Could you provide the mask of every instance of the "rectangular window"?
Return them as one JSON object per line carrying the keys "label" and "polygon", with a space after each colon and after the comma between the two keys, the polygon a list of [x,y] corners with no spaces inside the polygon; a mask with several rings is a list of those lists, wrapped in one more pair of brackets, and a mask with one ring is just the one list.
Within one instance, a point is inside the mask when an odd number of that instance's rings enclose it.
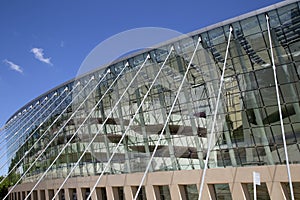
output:
{"label": "rectangular window", "polygon": [[24,190],[22,193],[22,199],[25,199],[26,198],[26,194]]}
{"label": "rectangular window", "polygon": [[169,190],[169,186],[167,185],[162,185],[160,186],[154,186],[155,194],[157,199],[160,200],[167,200],[171,199],[170,191]]}
{"label": "rectangular window", "polygon": [[104,187],[100,187],[102,188],[96,188],[96,192],[97,198],[99,200],[106,200],[107,199],[106,188]]}
{"label": "rectangular window", "polygon": [[248,18],[247,18],[241,21],[240,21],[243,33],[245,36],[257,33],[261,31],[260,28],[259,23],[256,16]]}
{"label": "rectangular window", "polygon": [[197,189],[197,185],[196,184],[193,184],[189,185],[181,185],[179,186],[181,198],[184,199],[198,199],[199,194]]}
{"label": "rectangular window", "polygon": [[[146,194],[145,188],[143,185],[140,190],[138,195],[137,200],[146,200],[147,199]],[[135,197],[136,193],[138,189],[138,186],[133,186],[132,189],[133,196]]]}
{"label": "rectangular window", "polygon": [[[31,200],[31,196],[33,195],[29,195],[28,200]],[[30,192],[31,191],[27,191],[27,196]]]}
{"label": "rectangular window", "polygon": [[229,184],[213,184],[215,185],[210,185],[209,188],[211,188],[212,191],[210,192],[214,194],[210,194],[215,197],[216,200],[231,200],[232,198],[229,186]]}
{"label": "rectangular window", "polygon": [[[293,187],[294,197],[296,199],[300,199],[300,182],[294,182],[292,183]],[[290,190],[290,188],[289,183],[281,183],[282,186],[284,191],[285,191],[286,200],[287,199],[291,199]]]}
{"label": "rectangular window", "polygon": [[82,194],[82,196],[83,200],[86,200],[90,194],[90,188],[81,188]]}
{"label": "rectangular window", "polygon": [[40,196],[41,200],[45,200],[46,198],[45,194],[45,190],[40,190]]}
{"label": "rectangular window", "polygon": [[54,190],[48,190],[49,199],[52,199],[54,196]]}
{"label": "rectangular window", "polygon": [[64,189],[61,189],[59,192],[59,200],[65,200],[65,193]]}
{"label": "rectangular window", "polygon": [[[267,183],[261,183],[261,185],[256,185],[257,200],[258,199],[265,200],[269,200],[270,198],[266,184]],[[254,198],[253,187],[253,183],[249,183],[245,184],[246,186],[246,188],[250,197],[250,199],[253,199]]]}
{"label": "rectangular window", "polygon": [[69,196],[71,200],[77,200],[77,195],[76,188],[70,188],[69,191]]}
{"label": "rectangular window", "polygon": [[113,187],[113,193],[114,199],[123,200],[125,199],[124,191],[123,187]]}

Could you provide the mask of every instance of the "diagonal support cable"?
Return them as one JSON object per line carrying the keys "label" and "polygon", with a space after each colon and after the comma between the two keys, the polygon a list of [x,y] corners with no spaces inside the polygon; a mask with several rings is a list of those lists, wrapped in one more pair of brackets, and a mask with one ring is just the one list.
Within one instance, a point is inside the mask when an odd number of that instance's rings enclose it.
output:
{"label": "diagonal support cable", "polygon": [[[14,167],[10,170],[5,178],[1,180],[0,185],[6,178],[6,177],[10,175],[22,161],[34,147],[34,146],[38,144],[38,143],[43,137],[50,129],[55,123],[62,115],[72,103],[73,102],[70,102],[61,113],[52,123],[52,124],[48,126],[48,127],[35,143],[31,146],[23,156],[24,157],[20,158],[18,162],[14,165]],[[60,102],[53,110],[49,115],[50,116],[56,111],[69,96],[73,93],[80,83],[79,81],[68,94],[68,95],[65,96],[64,99],[60,101]],[[20,149],[25,143],[26,145],[27,140],[23,142],[23,144],[18,148]],[[37,128],[33,134],[38,130]]]}
{"label": "diagonal support cable", "polygon": [[[6,154],[8,154],[10,149],[13,147],[15,147],[17,142],[22,142],[22,144],[17,144],[17,146],[18,146],[16,150],[12,150],[12,154],[7,156],[7,161],[0,167],[0,171],[3,167],[5,167],[8,162],[9,162],[11,157],[29,140],[31,139],[31,138],[35,133],[42,125],[50,115],[48,115],[38,127],[27,137],[25,141],[21,141],[21,139],[22,137],[26,135],[26,133],[30,128],[32,124],[33,124],[43,116],[48,109],[50,109],[58,99],[59,97],[49,105],[40,115],[27,129],[18,136],[19,137],[15,139],[14,142],[11,143],[4,153],[0,155],[0,157],[2,157]],[[65,93],[66,90],[64,90],[61,94],[60,96],[64,93]],[[57,96],[57,93],[56,93],[52,96]],[[51,100],[47,101],[50,102],[50,101]],[[2,181],[0,183],[2,183],[3,179]]]}
{"label": "diagonal support cable", "polygon": [[[119,147],[125,137],[127,132],[134,121],[135,118],[147,97],[150,92],[151,89],[155,83],[166,63],[174,49],[174,47],[172,46],[167,56],[159,70],[151,84],[140,104],[132,118],[129,123],[127,127],[119,141],[117,145],[114,149],[112,154],[105,166],[90,192],[89,197],[88,195],[87,200],[89,200],[90,199],[92,194],[95,190],[102,177],[110,164],[110,162],[111,162]],[[135,75],[134,79],[136,77]],[[112,113],[111,111],[110,115]],[[118,103],[120,102],[119,100]],[[115,109],[116,105],[114,108]]]}
{"label": "diagonal support cable", "polygon": [[[47,169],[42,175],[31,190],[27,195],[25,199],[26,200],[30,197],[31,194],[37,186],[42,180],[60,156],[64,151],[65,149],[70,143],[77,134],[81,128],[89,118],[91,116],[92,112],[90,112],[83,122],[80,125],[77,129],[76,131],[65,145],[64,146],[61,150],[60,152],[48,167]],[[92,110],[95,110],[106,94],[107,93],[109,92],[111,88],[114,84],[118,78],[122,73],[128,65],[127,63],[118,75],[113,82],[102,96],[101,98],[96,104],[93,108]],[[89,97],[98,87],[104,78],[109,72],[110,74],[110,69],[108,69],[105,75],[96,85],[82,102],[79,107],[79,108],[86,102]],[[77,111],[76,112],[72,114],[72,115],[76,113]]]}
{"label": "diagonal support cable", "polygon": [[162,136],[166,128],[173,110],[175,106],[181,90],[190,68],[194,57],[201,41],[201,38],[199,37],[194,51],[185,73],[182,80],[181,84],[180,84],[176,95],[171,107],[168,115],[165,122],[163,127],[159,135],[159,137],[156,144],[150,159],[147,166],[140,183],[135,195],[134,200],[138,199],[137,198],[146,176],[148,172],[155,154],[158,148],[158,146],[162,138]]}
{"label": "diagonal support cable", "polygon": [[[41,111],[45,105],[44,102],[45,102],[49,99],[46,96],[42,102],[39,100],[37,101],[34,109],[38,109],[36,111],[31,113],[32,115],[33,116],[29,115],[23,118],[20,116],[18,120],[17,118],[15,122],[16,124],[16,126],[13,126],[12,124],[11,130],[8,131],[11,132],[11,133],[20,131],[27,123],[31,123],[30,122],[37,114],[37,113]],[[18,115],[23,115],[22,114],[21,111]],[[30,119],[27,119],[28,118]]]}
{"label": "diagonal support cable", "polygon": [[100,131],[104,126],[107,121],[112,113],[119,103],[131,85],[135,79],[146,63],[149,58],[150,60],[150,56],[148,55],[143,63],[139,69],[135,76],[128,85],[119,99],[118,102],[116,102],[114,107],[104,121],[103,121],[101,126],[98,131],[87,146],[84,151],[81,155],[79,159],[77,161],[74,166],[69,173],[57,191],[53,198],[53,199],[57,196],[59,192],[62,188],[66,181],[67,181],[71,174],[79,163],[80,161],[83,157],[86,152],[98,135]]}
{"label": "diagonal support cable", "polygon": [[[31,122],[32,118],[33,120],[35,116],[36,117],[37,114],[42,111],[43,107],[49,103],[50,101],[51,100],[47,101],[49,97],[45,97],[43,101],[40,104],[40,101],[37,102],[38,106],[40,106],[39,110],[33,114],[29,120],[25,120],[27,121],[23,124],[20,123],[20,126],[17,125],[12,131],[8,131],[12,134],[7,135],[4,139],[7,139],[9,136],[9,139],[5,142],[8,143],[24,128],[25,128],[26,125]],[[3,139],[0,143],[0,145],[1,145],[3,141],[6,141],[4,140]],[[54,95],[50,98],[52,99],[55,95]],[[37,120],[39,118],[38,116]],[[35,120],[34,124],[36,122]]]}
{"label": "diagonal support cable", "polygon": [[275,85],[277,100],[279,114],[280,120],[281,129],[283,142],[284,146],[284,150],[286,159],[286,165],[288,177],[289,184],[291,196],[291,199],[294,200],[293,184],[292,184],[290,168],[287,148],[285,132],[284,128],[282,112],[280,100],[279,90],[277,78],[275,62],[274,57],[271,34],[270,30],[269,17],[270,16],[266,15],[267,27],[268,31],[268,35],[270,47],[272,63],[273,73],[274,77]]}
{"label": "diagonal support cable", "polygon": [[[15,126],[20,126],[20,125],[23,121],[27,121],[25,119],[29,117],[33,112],[34,114],[33,110],[34,110],[32,105],[26,109],[25,108],[21,114],[21,116],[16,118],[12,118],[8,123],[3,126],[4,129],[10,132],[11,132],[11,129]],[[14,116],[16,117],[16,115]],[[23,114],[24,113],[26,114]]]}
{"label": "diagonal support cable", "polygon": [[[41,119],[43,114],[37,115],[41,112],[42,112],[43,108],[45,108],[48,103],[52,101],[53,98],[57,96],[57,92],[56,94],[55,92],[49,100],[48,97],[45,97],[44,101],[43,99],[44,105],[42,102],[41,106],[42,105],[39,110],[39,111],[34,114],[27,122],[26,120],[26,123],[22,125],[20,129],[17,129],[19,130],[15,132],[13,136],[9,138],[9,140],[5,143],[8,143],[17,136],[20,131],[25,128],[27,124],[31,123],[29,127],[27,127],[25,131],[22,133],[24,134],[37,122]],[[38,115],[38,116],[32,123],[30,122],[33,118],[37,116]],[[46,110],[50,108],[48,106]],[[14,131],[13,130],[11,134],[13,134]],[[15,139],[15,142],[19,140]],[[0,156],[1,158],[3,155]],[[1,146],[1,142],[0,144]]]}
{"label": "diagonal support cable", "polygon": [[96,138],[100,132],[100,131],[104,126],[104,125],[119,103],[135,79],[146,63],[149,58],[150,60],[150,56],[148,55],[143,63],[132,79],[130,83],[128,84],[127,88],[126,88],[116,104],[109,114],[103,122],[102,125],[99,130],[92,139],[91,141],[85,149],[85,150],[78,160],[77,162],[72,169],[61,185],[54,197],[55,199],[55,197],[62,188],[65,183],[66,182],[68,178],[74,170],[76,166],[77,166],[84,155],[90,146]]}
{"label": "diagonal support cable", "polygon": [[[26,200],[34,190],[37,186],[42,180],[43,178],[47,173],[60,156],[68,145],[69,145],[72,140],[76,135],[81,128],[89,118],[94,110],[98,107],[99,104],[107,93],[108,93],[114,84],[118,79],[121,75],[128,65],[128,63],[126,63],[126,64],[119,74],[118,75],[114,80],[113,83],[111,83],[109,87],[106,91],[101,97],[100,99],[92,109],[92,110],[80,125],[77,129],[75,133],[74,132],[72,136],[69,140],[64,146],[61,150],[60,152],[52,162],[47,169],[39,179],[34,186],[30,192],[25,199]],[[95,90],[102,81],[101,80],[91,92],[88,96],[82,103],[86,103],[85,102],[93,91]],[[107,71],[110,72],[110,70]]]}
{"label": "diagonal support cable", "polygon": [[[67,125],[68,121],[63,125],[63,126],[54,136],[52,141],[48,143],[48,144],[44,149],[39,155],[34,162],[30,166],[27,170],[23,175],[16,183],[11,189],[8,193],[4,198],[5,200],[9,194],[20,181],[26,174],[31,168],[43,153],[50,145],[56,136],[58,136],[58,135],[63,128]],[[37,144],[41,139],[47,132],[53,124],[57,123],[56,122],[59,118],[68,108],[73,102],[89,84],[94,78],[93,76],[88,82],[80,91],[72,100],[69,104],[63,111],[53,122],[43,134],[36,142],[35,144]],[[75,87],[77,87],[79,83],[77,83]],[[31,149],[35,146],[33,145]],[[70,119],[72,116],[69,118]]]}
{"label": "diagonal support cable", "polygon": [[[37,157],[31,164],[28,168],[18,180],[15,185],[11,187],[11,188],[8,192],[6,196],[5,196],[3,200],[7,198],[8,196],[13,190],[20,181],[24,178],[26,174],[33,166],[36,162],[46,150],[51,144],[55,139],[68,123],[75,114],[83,104],[81,104],[68,119],[65,123],[53,137],[52,139],[40,153]],[[66,107],[62,113],[61,112],[60,117],[68,108],[74,101],[85,89],[89,84],[93,79],[94,81],[94,76],[93,76],[80,91],[77,95],[73,98],[68,107]],[[37,142],[47,133],[46,130],[43,134],[36,142]],[[57,121],[59,117],[51,124],[53,125]],[[103,76],[105,77],[105,76],[107,73]],[[103,77],[101,80],[104,79]],[[97,85],[96,86],[97,88]]]}
{"label": "diagonal support cable", "polygon": [[28,117],[29,113],[28,112],[24,113],[26,114],[22,116],[23,112],[18,112],[20,113],[13,115],[15,116],[11,118],[13,119],[10,119],[5,125],[4,124],[2,128],[8,130],[12,127],[17,124],[19,124],[20,120],[21,120],[25,117]]}
{"label": "diagonal support cable", "polygon": [[[0,157],[3,157],[6,153],[8,154],[10,148],[14,147],[17,142],[19,142],[19,141],[22,137],[26,135],[26,133],[30,128],[33,125],[40,119],[42,119],[43,115],[49,110],[51,110],[51,108],[55,103],[67,90],[67,87],[59,96],[56,100],[51,103],[40,115],[25,131],[21,133],[21,135],[8,147],[4,153],[5,154],[0,155]],[[12,155],[8,155],[8,161],[4,164],[6,164],[13,155],[13,154],[19,150],[25,143],[31,139],[31,138],[36,132],[45,122],[51,115],[54,111],[57,108],[53,109],[51,113],[44,119],[43,120],[35,130],[33,131],[32,132],[23,143],[22,145],[18,144],[18,148],[16,150],[12,150],[14,151],[12,154]],[[52,96],[57,96],[57,91],[56,93]],[[1,166],[0,169],[1,170],[3,166],[5,166],[5,165]],[[47,101],[50,102],[50,101],[51,100]]]}
{"label": "diagonal support cable", "polygon": [[221,93],[223,85],[225,72],[227,59],[229,50],[230,42],[232,34],[232,27],[230,26],[229,34],[228,39],[225,56],[224,61],[220,82],[216,104],[213,119],[212,127],[209,141],[208,145],[207,154],[206,156],[204,168],[202,174],[198,200],[201,200],[202,196],[203,189],[205,178],[206,173],[208,165],[208,162],[210,154],[210,150],[212,145],[212,141],[213,137],[212,137],[214,132],[217,115]]}
{"label": "diagonal support cable", "polygon": [[[35,118],[37,114],[42,111],[45,106],[56,96],[57,96],[57,93],[55,93],[49,100],[46,96],[42,102],[42,103],[37,102],[37,103],[42,106],[39,109],[28,121],[24,119],[25,120],[22,120],[27,122],[19,125],[21,126],[17,126],[15,127],[14,131],[9,131],[10,133],[10,135],[9,133],[1,143],[0,141],[0,146],[2,143],[2,142],[6,140],[6,144],[9,144],[9,145],[7,148],[4,144],[0,149],[1,151],[5,146],[5,151],[4,153],[0,155],[0,157],[3,157],[9,150],[17,141],[18,143],[20,138],[21,138],[18,133],[19,133],[25,128],[28,123],[31,123],[30,126],[26,128],[26,130],[20,134],[23,136],[28,130],[29,130],[31,126],[37,122],[41,117],[42,119],[42,114],[39,115],[32,123],[30,121]],[[6,139],[9,137],[9,138],[7,141]],[[16,130],[18,131],[14,132]],[[47,109],[49,108],[48,106]],[[8,143],[12,143],[10,144]],[[15,138],[16,137],[18,138]]]}
{"label": "diagonal support cable", "polygon": [[[9,132],[11,132],[11,129],[15,126],[19,126],[21,122],[26,121],[25,119],[28,117],[33,113],[34,113],[32,107],[33,109],[32,105],[26,109],[24,109],[22,113],[21,115],[23,114],[23,115],[23,116],[14,120],[12,119],[0,128],[0,132],[3,132],[0,134],[1,136],[4,131],[5,130]],[[24,114],[23,113],[26,113]]]}

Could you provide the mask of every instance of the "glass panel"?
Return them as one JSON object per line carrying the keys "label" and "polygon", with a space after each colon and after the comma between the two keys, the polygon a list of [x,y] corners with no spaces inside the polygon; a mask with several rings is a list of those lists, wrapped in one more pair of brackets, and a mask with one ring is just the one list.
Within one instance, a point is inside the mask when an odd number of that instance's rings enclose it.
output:
{"label": "glass panel", "polygon": [[299,21],[300,17],[299,14],[299,10],[297,4],[290,4],[290,5],[279,8],[278,11],[279,18],[281,22],[283,25],[290,24],[294,23]]}
{"label": "glass panel", "polygon": [[155,186],[158,191],[158,193],[159,197],[157,197],[158,199],[163,200],[167,200],[171,199],[169,188],[169,186],[167,185],[163,185],[161,186]]}
{"label": "glass panel", "polygon": [[[45,200],[46,198],[45,194],[45,190],[40,190],[40,194],[41,200]],[[20,197],[19,199],[21,199]],[[21,193],[20,192],[20,194],[21,194]]]}
{"label": "glass panel", "polygon": [[243,33],[245,36],[260,32],[260,27],[258,23],[257,17],[256,16],[254,17],[248,18],[244,20],[243,20],[239,23],[241,23]]}
{"label": "glass panel", "polygon": [[[33,195],[33,200],[38,200],[38,195],[36,189],[34,192],[33,190],[32,197]],[[16,195],[18,194],[16,193],[15,193]],[[64,200],[63,198],[62,200]]]}
{"label": "glass panel", "polygon": [[82,196],[83,200],[86,200],[90,194],[90,188],[83,188],[81,189],[82,193]]}
{"label": "glass panel", "polygon": [[77,200],[77,193],[75,188],[71,188],[70,190],[69,188],[69,195],[71,200]]}
{"label": "glass panel", "polygon": [[[263,100],[264,105],[268,106],[277,105],[277,101],[276,100],[277,96],[276,95],[276,91],[275,86],[271,86],[273,87],[264,88],[260,89],[260,90]],[[282,99],[281,100],[282,102]]]}
{"label": "glass panel", "polygon": [[123,200],[125,199],[124,191],[123,187],[113,187],[113,189],[114,199]]}
{"label": "glass panel", "polygon": [[212,185],[214,186],[215,195],[217,200],[230,200],[232,199],[231,194],[229,187],[229,185],[227,184],[216,184]]}
{"label": "glass panel", "polygon": [[100,187],[102,188],[96,188],[96,192],[97,198],[99,200],[107,200],[106,188],[104,187]]}
{"label": "glass panel", "polygon": [[274,81],[274,77],[272,76],[273,72],[273,70],[270,66],[269,68],[266,68],[261,70],[257,70],[255,73],[256,79],[259,87],[267,87],[271,86],[275,84]]}
{"label": "glass panel", "polygon": [[[54,190],[48,190],[49,199],[52,199],[54,196]],[[24,192],[24,194],[25,194],[25,193]],[[23,196],[24,196],[24,195],[23,194]]]}
{"label": "glass panel", "polygon": [[[147,200],[147,198],[145,188],[143,185],[140,190],[138,195],[137,200]],[[132,187],[133,193],[134,198],[138,189],[138,187]]]}
{"label": "glass panel", "polygon": [[62,189],[59,191],[59,195],[57,196],[59,196],[59,200],[65,200],[65,193],[64,189]]}
{"label": "glass panel", "polygon": [[195,184],[191,184],[193,185],[182,185],[178,187],[180,187],[184,190],[181,192],[181,196],[184,200],[184,196],[187,200],[197,199],[199,195],[197,188],[197,185]]}
{"label": "glass panel", "polygon": [[261,50],[267,49],[266,48],[266,46],[265,41],[263,37],[262,33],[256,33],[258,34],[253,34],[246,37],[245,38],[251,45],[255,50],[257,52]]}
{"label": "glass panel", "polygon": [[215,45],[220,44],[225,42],[225,40],[224,33],[222,28],[216,28],[218,29],[214,29],[208,32],[211,44],[211,45]]}
{"label": "glass panel", "polygon": [[297,74],[293,65],[289,64],[290,65],[279,65],[277,66],[278,80],[279,84],[283,84],[291,82],[294,82],[299,80]]}
{"label": "glass panel", "polygon": [[[280,87],[284,102],[280,102],[283,103],[292,103],[296,102],[296,106],[298,107],[299,105],[298,101],[299,97],[297,93],[296,95],[295,87],[294,84],[287,84],[285,85],[281,85]],[[296,114],[295,111],[295,106],[294,106],[287,110],[291,111],[290,112],[290,114]]]}

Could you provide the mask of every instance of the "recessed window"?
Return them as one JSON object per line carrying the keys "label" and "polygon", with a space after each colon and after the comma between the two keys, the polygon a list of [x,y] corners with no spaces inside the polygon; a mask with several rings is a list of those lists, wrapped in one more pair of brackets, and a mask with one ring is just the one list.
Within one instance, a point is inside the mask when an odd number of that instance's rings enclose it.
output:
{"label": "recessed window", "polygon": [[[296,199],[300,199],[300,182],[294,182],[292,183],[293,187],[294,198]],[[291,199],[291,196],[289,183],[282,183],[283,190],[284,190],[286,194],[285,194],[287,199]]]}
{"label": "recessed window", "polygon": [[75,200],[77,200],[77,193],[75,188],[71,188],[70,190],[69,188],[69,193],[70,199]]}
{"label": "recessed window", "polygon": [[[267,187],[265,183],[261,183],[261,185],[256,185],[256,189],[257,197],[258,200],[269,200],[270,198]],[[253,183],[247,183],[246,186],[248,193],[250,197],[250,199],[253,199],[254,198],[253,187]]]}
{"label": "recessed window", "polygon": [[231,200],[232,198],[229,186],[228,184],[214,184],[210,186],[209,185],[210,189],[212,189],[211,193],[213,193],[210,195],[215,196],[215,199],[218,200]]}
{"label": "recessed window", "polygon": [[[41,200],[45,200],[46,198],[45,194],[45,190],[40,190],[40,196]],[[20,197],[19,199],[21,199]]]}
{"label": "recessed window", "polygon": [[86,200],[90,194],[90,188],[83,188],[81,189],[82,193],[82,196],[83,200]]}
{"label": "recessed window", "polygon": [[159,186],[154,186],[155,194],[156,194],[156,198],[162,200],[167,200],[171,199],[170,191],[169,190],[169,186],[167,185],[163,185]]}
{"label": "recessed window", "polygon": [[106,188],[104,187],[99,187],[101,188],[96,188],[97,199],[100,200],[106,200],[107,198]]}
{"label": "recessed window", "polygon": [[25,199],[26,198],[26,194],[24,190],[22,193],[22,199]]}
{"label": "recessed window", "polygon": [[59,192],[59,200],[65,200],[65,193],[64,189],[61,189]]}
{"label": "recessed window", "polygon": [[[137,200],[145,200],[147,199],[146,194],[145,188],[143,185],[140,190],[138,195]],[[138,186],[133,186],[132,189],[133,196],[134,198],[138,189]]]}
{"label": "recessed window", "polygon": [[197,189],[197,185],[196,184],[192,184],[190,185],[181,185],[179,186],[182,199],[198,199],[199,194]]}
{"label": "recessed window", "polygon": [[54,190],[48,190],[49,199],[52,199],[54,196]]}
{"label": "recessed window", "polygon": [[114,199],[123,200],[125,199],[124,191],[123,187],[113,187],[113,193]]}

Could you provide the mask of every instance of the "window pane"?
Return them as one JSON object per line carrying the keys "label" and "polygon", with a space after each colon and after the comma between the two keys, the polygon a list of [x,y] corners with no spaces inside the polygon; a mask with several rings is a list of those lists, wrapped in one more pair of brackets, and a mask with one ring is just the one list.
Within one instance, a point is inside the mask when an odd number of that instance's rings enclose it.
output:
{"label": "window pane", "polygon": [[241,25],[243,30],[244,35],[248,35],[260,32],[260,25],[259,27],[258,21],[256,17],[252,17],[241,21]]}
{"label": "window pane", "polygon": [[124,192],[123,187],[113,187],[114,199],[122,200],[125,199],[124,194]]}
{"label": "window pane", "polygon": [[[300,199],[300,182],[294,182],[292,183],[293,187],[294,197],[296,199]],[[283,188],[284,187],[283,189],[287,191],[287,193],[289,196],[288,198],[292,197],[290,195],[290,188],[289,183],[282,183]]]}
{"label": "window pane", "polygon": [[161,186],[156,186],[155,189],[157,192],[155,193],[159,195],[159,197],[157,197],[158,199],[163,200],[167,200],[171,199],[169,188],[169,186],[168,185],[165,185]]}
{"label": "window pane", "polygon": [[229,187],[229,185],[227,184],[214,184],[214,188],[215,194],[217,200],[230,200],[232,199],[231,194]]}
{"label": "window pane", "polygon": [[[267,187],[265,183],[261,183],[261,185],[256,185],[257,200],[266,200],[270,199],[268,192]],[[253,189],[253,185],[252,183],[248,183],[247,186],[248,191],[250,196],[250,199],[253,199],[254,198]]]}
{"label": "window pane", "polygon": [[[147,199],[146,194],[145,188],[146,187],[142,186],[139,192],[139,194],[137,198],[137,200],[146,200]],[[133,193],[134,197],[135,196],[138,189],[138,187],[132,187]]]}
{"label": "window pane", "polygon": [[184,197],[189,200],[192,199],[197,199],[199,195],[198,192],[196,184],[191,184],[193,185],[182,185],[180,186],[182,190],[181,191],[181,196],[184,200]]}

